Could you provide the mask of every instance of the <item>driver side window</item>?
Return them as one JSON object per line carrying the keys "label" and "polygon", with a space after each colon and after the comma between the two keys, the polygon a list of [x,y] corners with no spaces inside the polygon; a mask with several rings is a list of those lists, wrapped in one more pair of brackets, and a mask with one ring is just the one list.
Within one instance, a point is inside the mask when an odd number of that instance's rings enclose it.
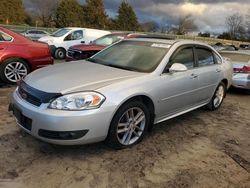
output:
{"label": "driver side window", "polygon": [[194,60],[194,56],[193,47],[186,47],[188,48],[184,48],[179,51],[174,57],[171,61],[171,64],[178,63],[180,63],[184,65],[189,69],[195,68],[194,67],[195,62]]}
{"label": "driver side window", "polygon": [[75,40],[79,40],[83,38],[83,31],[82,30],[79,30],[75,31],[66,36],[64,40],[67,41]]}

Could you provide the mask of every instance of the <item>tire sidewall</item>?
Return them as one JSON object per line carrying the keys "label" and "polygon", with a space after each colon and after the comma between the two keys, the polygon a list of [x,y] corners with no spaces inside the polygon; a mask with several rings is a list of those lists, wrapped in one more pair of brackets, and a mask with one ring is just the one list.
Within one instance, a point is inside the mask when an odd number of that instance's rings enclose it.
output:
{"label": "tire sidewall", "polygon": [[27,70],[27,74],[31,73],[30,72],[30,68],[27,63],[23,60],[18,58],[12,58],[5,60],[2,64],[1,62],[0,69],[0,76],[1,80],[5,82],[5,83],[12,84],[16,84],[16,82],[13,82],[8,79],[5,75],[5,69],[7,65],[11,63],[16,61],[17,62],[21,63],[25,66]]}
{"label": "tire sidewall", "polygon": [[[125,104],[120,107],[115,114],[111,122],[109,132],[106,141],[110,147],[117,149],[121,149],[125,148],[130,147],[138,143],[142,140],[146,133],[148,129],[150,121],[150,114],[148,108],[141,102],[137,101],[133,101]],[[117,129],[118,123],[123,114],[129,109],[134,107],[137,107],[141,109],[144,112],[146,120],[145,127],[139,139],[134,143],[130,145],[124,145],[120,143],[117,137]]]}

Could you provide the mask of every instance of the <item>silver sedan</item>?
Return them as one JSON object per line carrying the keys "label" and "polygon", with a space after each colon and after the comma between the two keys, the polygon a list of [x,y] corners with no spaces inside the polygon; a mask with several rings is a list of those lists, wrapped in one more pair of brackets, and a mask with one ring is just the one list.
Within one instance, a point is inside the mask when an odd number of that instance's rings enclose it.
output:
{"label": "silver sedan", "polygon": [[223,57],[228,58],[232,61],[233,67],[234,72],[232,82],[232,86],[234,87],[248,90],[250,93],[250,51],[246,50],[241,50],[239,51],[221,51],[220,53]]}
{"label": "silver sedan", "polygon": [[221,106],[227,90],[231,84],[232,74],[232,65],[226,61],[214,50],[206,44],[192,41],[178,41],[150,38],[124,40],[111,46],[84,61],[82,61],[53,65],[31,73],[22,80],[13,94],[13,98],[9,108],[14,114],[20,127],[35,137],[50,143],[68,145],[83,144],[104,141],[113,147],[119,149],[133,145],[141,141],[147,131],[155,124],[204,106],[211,110],[216,110]]}

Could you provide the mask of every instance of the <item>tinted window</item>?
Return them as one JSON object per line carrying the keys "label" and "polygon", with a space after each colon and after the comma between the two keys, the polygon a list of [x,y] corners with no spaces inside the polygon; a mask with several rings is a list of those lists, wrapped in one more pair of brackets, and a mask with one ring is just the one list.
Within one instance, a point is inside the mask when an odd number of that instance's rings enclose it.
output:
{"label": "tinted window", "polygon": [[198,63],[199,67],[210,65],[216,64],[214,62],[214,60],[213,53],[209,50],[201,48],[197,48],[196,50],[198,58]]}
{"label": "tinted window", "polygon": [[175,63],[179,63],[183,64],[189,69],[193,68],[194,66],[194,57],[193,48],[191,47],[187,48],[185,48],[179,51],[176,56],[172,59],[171,63],[173,64]]}
{"label": "tinted window", "polygon": [[142,72],[150,72],[154,71],[168,51],[170,46],[170,45],[166,44],[149,42],[139,41],[122,41],[100,52],[88,60],[90,61],[108,66],[114,67],[127,70]]}
{"label": "tinted window", "polygon": [[13,38],[10,36],[4,33],[1,33],[0,31],[0,41],[8,41],[8,42],[12,41]]}

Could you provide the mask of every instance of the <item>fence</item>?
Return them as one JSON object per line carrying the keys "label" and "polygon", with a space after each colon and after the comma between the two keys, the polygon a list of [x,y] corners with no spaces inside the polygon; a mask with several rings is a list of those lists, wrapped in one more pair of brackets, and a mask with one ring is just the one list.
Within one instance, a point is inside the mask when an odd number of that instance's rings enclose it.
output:
{"label": "fence", "polygon": [[[220,43],[225,44],[232,44],[236,46],[238,46],[241,44],[250,44],[246,42],[229,40],[213,38],[205,37],[201,37],[186,35],[175,35],[171,34],[153,33],[148,33],[151,34],[155,34],[170,37],[170,38],[181,39],[192,40],[204,42],[210,44]],[[12,25],[0,24],[0,27],[4,27],[19,33],[23,32],[27,30],[36,29],[47,31],[47,32],[52,33],[57,30],[57,28],[53,28],[37,27],[32,27],[28,25]]]}
{"label": "fence", "polygon": [[57,28],[53,28],[39,27],[34,27],[27,25],[12,25],[0,24],[0,27],[4,27],[19,33],[23,32],[27,30],[35,29],[47,31],[47,32],[52,33],[57,30]]}

